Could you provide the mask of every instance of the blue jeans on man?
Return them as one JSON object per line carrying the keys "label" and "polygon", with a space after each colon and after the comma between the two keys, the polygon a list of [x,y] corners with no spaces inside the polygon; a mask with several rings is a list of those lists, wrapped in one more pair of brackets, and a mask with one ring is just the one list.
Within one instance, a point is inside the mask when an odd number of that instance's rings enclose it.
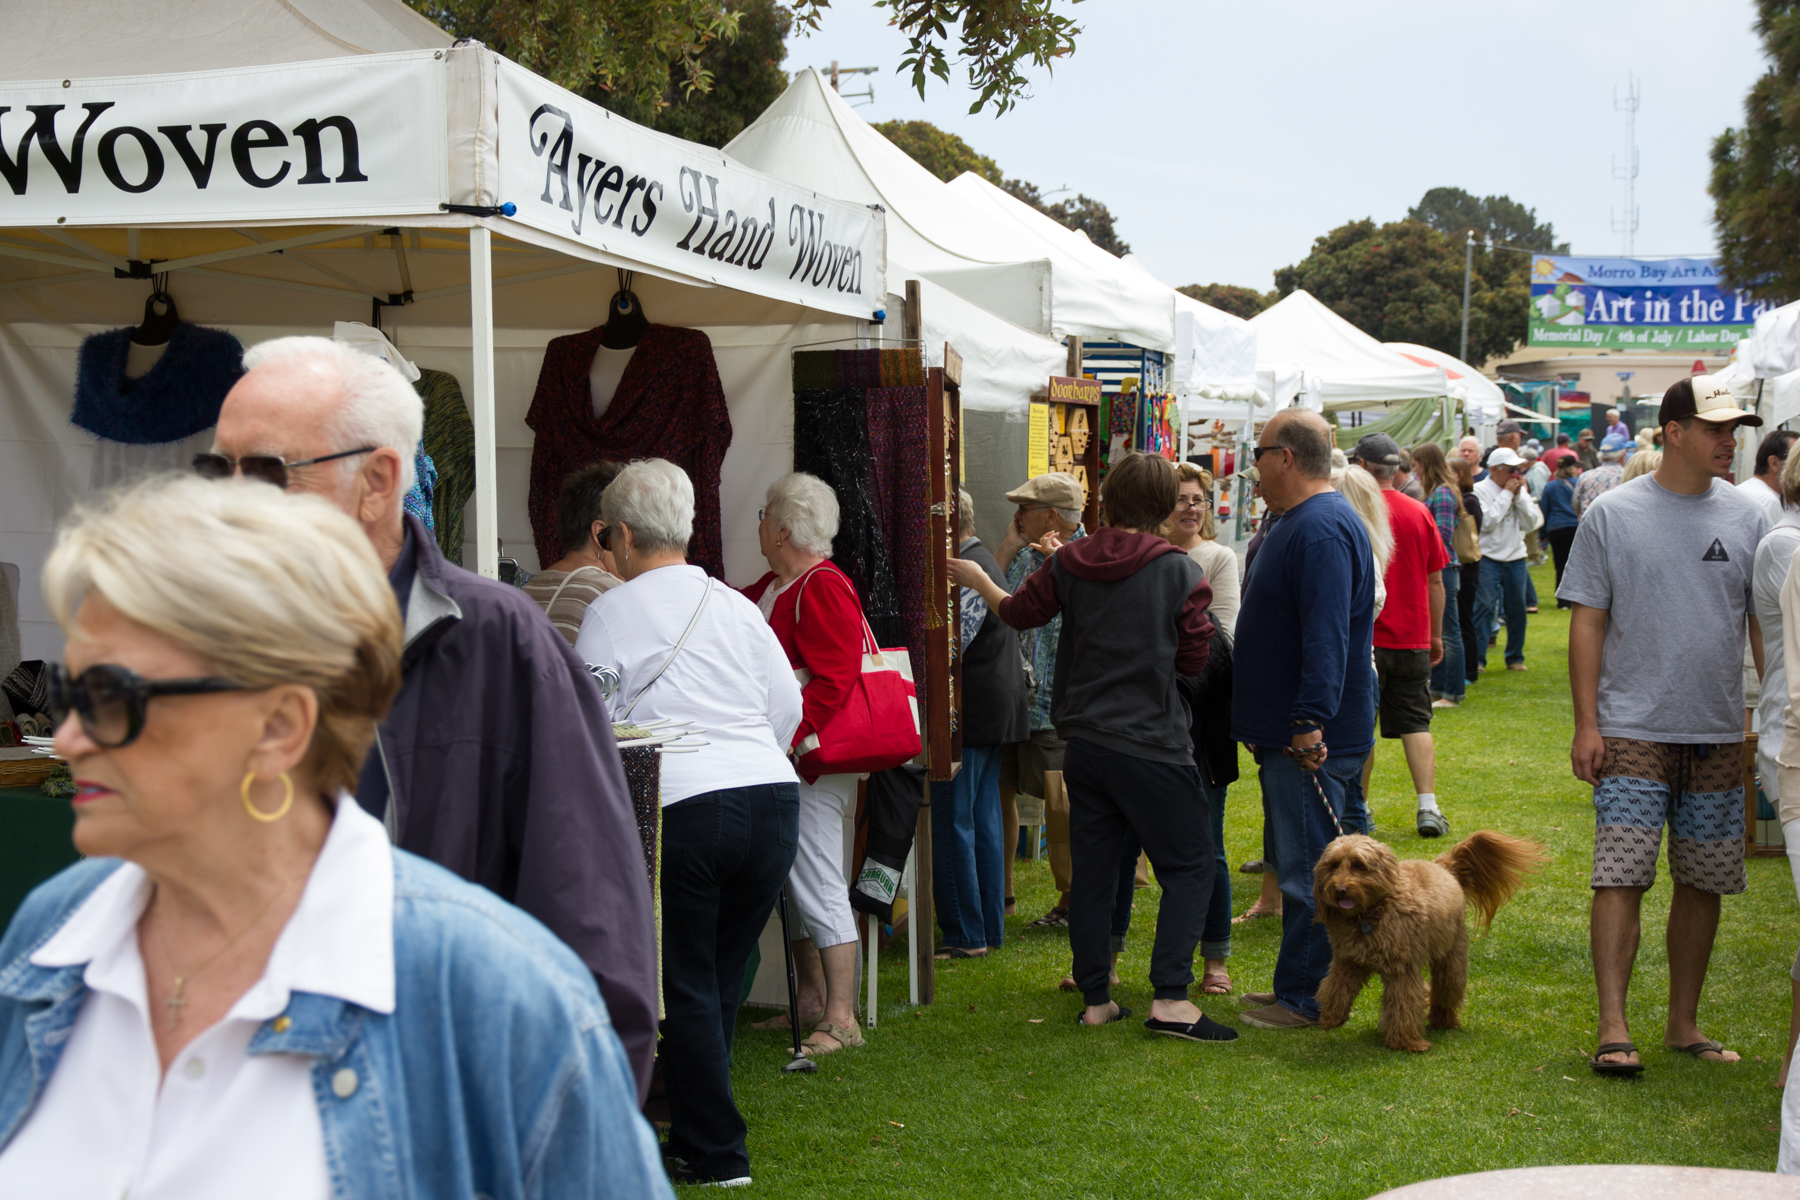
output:
{"label": "blue jeans on man", "polygon": [[1459,594],[1462,568],[1454,563],[1441,571],[1445,594],[1445,603],[1442,633],[1444,656],[1439,665],[1433,669],[1430,689],[1432,697],[1461,701],[1467,688],[1464,677],[1465,665],[1459,614]]}
{"label": "blue jeans on man", "polygon": [[1332,749],[1322,769],[1309,773],[1278,748],[1255,748],[1282,899],[1283,936],[1272,983],[1277,1003],[1300,1016],[1318,1019],[1317,989],[1330,969],[1331,951],[1325,927],[1315,921],[1313,871],[1326,846],[1339,835],[1334,814],[1346,833],[1360,831],[1365,825],[1352,826],[1351,804],[1361,805],[1361,771],[1369,749],[1349,754]]}
{"label": "blue jeans on man", "polygon": [[964,747],[961,769],[953,781],[932,783],[932,840],[933,899],[944,946],[978,951],[984,947],[1000,948],[1004,939],[1005,851],[999,793],[1000,747]]}
{"label": "blue jeans on man", "polygon": [[1505,663],[1523,663],[1527,623],[1527,585],[1530,580],[1524,558],[1505,562],[1484,556],[1481,561],[1481,581],[1477,596],[1474,623],[1478,638],[1477,661],[1486,666],[1488,648],[1481,634],[1495,629],[1496,614],[1503,608],[1506,619]]}

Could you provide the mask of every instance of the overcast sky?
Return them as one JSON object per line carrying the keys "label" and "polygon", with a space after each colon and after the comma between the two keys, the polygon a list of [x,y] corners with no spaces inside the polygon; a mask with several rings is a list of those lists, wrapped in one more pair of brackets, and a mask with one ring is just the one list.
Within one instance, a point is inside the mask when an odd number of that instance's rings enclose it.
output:
{"label": "overcast sky", "polygon": [[[873,105],[857,102],[868,120],[923,119],[955,132],[1013,176],[1050,190],[1065,185],[1106,202],[1121,234],[1153,274],[1172,285],[1221,281],[1269,290],[1274,269],[1303,259],[1314,238],[1350,219],[1398,220],[1432,186],[1458,186],[1478,195],[1506,194],[1536,210],[1578,254],[1618,254],[1625,247],[1611,220],[1624,214],[1622,190],[1611,170],[1625,161],[1625,116],[1612,108],[1633,73],[1641,80],[1638,254],[1710,254],[1709,147],[1717,133],[1742,121],[1743,97],[1766,67],[1749,0],[1596,0],[1574,4],[1537,0],[1459,4],[1385,0],[1369,7],[1317,0],[1256,4],[1195,0],[1089,0],[1070,9],[1087,27],[1075,53],[1049,74],[1035,71],[1033,97],[1002,117],[966,115],[973,98],[957,70],[949,87],[934,78],[923,102],[896,71],[907,43],[866,0],[836,0],[817,34],[790,38],[787,66],[880,66]],[[863,75],[842,91],[867,90]]]}

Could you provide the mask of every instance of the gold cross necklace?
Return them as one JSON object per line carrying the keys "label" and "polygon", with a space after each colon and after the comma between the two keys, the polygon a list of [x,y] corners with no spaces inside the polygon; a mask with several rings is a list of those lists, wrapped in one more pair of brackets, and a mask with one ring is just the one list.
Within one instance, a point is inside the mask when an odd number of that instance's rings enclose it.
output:
{"label": "gold cross necklace", "polygon": [[[222,946],[198,966],[175,975],[171,996],[161,1003],[169,1010],[168,1030],[172,1032],[178,1028],[182,1019],[182,1010],[189,1004],[184,995],[186,982],[207,969],[217,961],[248,932],[259,925],[272,909],[283,893],[278,891],[251,922],[229,938]],[[158,944],[165,956],[173,959],[168,954],[166,942],[159,925],[157,935]]]}

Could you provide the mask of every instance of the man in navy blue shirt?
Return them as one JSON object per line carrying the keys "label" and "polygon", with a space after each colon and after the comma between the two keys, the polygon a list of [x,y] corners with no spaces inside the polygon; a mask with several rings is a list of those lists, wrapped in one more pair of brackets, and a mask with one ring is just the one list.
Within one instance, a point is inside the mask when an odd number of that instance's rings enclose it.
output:
{"label": "man in navy blue shirt", "polygon": [[1244,583],[1234,655],[1233,739],[1249,746],[1258,764],[1282,896],[1283,935],[1271,992],[1246,994],[1245,1024],[1270,1029],[1304,1028],[1318,1024],[1317,988],[1329,970],[1331,953],[1324,926],[1314,922],[1313,869],[1345,813],[1346,783],[1357,780],[1373,743],[1375,687],[1372,656],[1376,564],[1367,534],[1352,506],[1329,484],[1333,432],[1322,416],[1309,410],[1288,407],[1269,420],[1255,449],[1262,493],[1285,513],[1270,531]]}

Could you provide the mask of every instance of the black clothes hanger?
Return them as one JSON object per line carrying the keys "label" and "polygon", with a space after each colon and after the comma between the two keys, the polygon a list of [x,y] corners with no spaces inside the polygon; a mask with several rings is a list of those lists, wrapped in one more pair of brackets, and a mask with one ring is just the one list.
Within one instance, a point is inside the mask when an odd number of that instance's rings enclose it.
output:
{"label": "black clothes hanger", "polygon": [[634,348],[647,330],[650,324],[644,313],[642,303],[631,289],[635,273],[619,269],[619,289],[608,304],[608,318],[602,329],[600,343],[603,347],[618,350]]}
{"label": "black clothes hanger", "polygon": [[[145,346],[166,345],[180,320],[174,300],[166,290],[166,274],[155,276],[152,293],[146,300],[143,321],[130,338],[133,344]],[[166,310],[158,314],[155,308],[160,304]]]}

